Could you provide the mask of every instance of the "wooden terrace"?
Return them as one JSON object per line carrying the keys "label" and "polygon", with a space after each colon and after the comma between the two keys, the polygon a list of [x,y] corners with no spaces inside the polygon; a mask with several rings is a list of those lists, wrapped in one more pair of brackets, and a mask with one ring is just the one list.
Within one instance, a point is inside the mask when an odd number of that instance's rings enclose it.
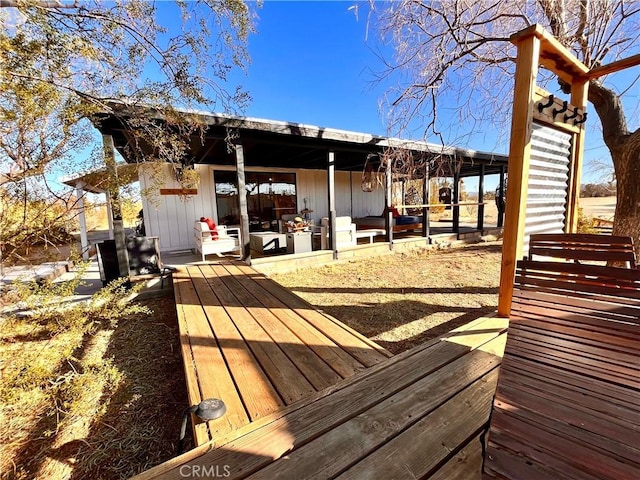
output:
{"label": "wooden terrace", "polygon": [[438,479],[480,478],[481,453],[480,434],[487,423],[506,337],[507,319],[493,317],[481,318],[428,343],[395,356],[246,265],[236,262],[182,267],[173,277],[190,403],[194,405],[209,396],[224,399],[228,411],[222,418],[195,425],[194,438],[198,447],[139,475],[137,479],[184,478],[184,472],[218,472],[228,478],[373,478],[426,477]]}

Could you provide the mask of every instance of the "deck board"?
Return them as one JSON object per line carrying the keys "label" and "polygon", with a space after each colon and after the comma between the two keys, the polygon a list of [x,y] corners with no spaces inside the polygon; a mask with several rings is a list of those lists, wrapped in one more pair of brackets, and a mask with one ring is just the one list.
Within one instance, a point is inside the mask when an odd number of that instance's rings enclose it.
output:
{"label": "deck board", "polygon": [[[458,463],[466,473],[474,469],[459,459],[469,450],[477,457],[475,442],[481,427],[487,423],[496,376],[505,342],[507,321],[499,318],[483,318],[457,329],[444,338],[437,339],[381,362],[324,390],[244,427],[199,449],[146,472],[139,479],[179,479],[181,470],[201,466],[228,465],[228,478],[325,478],[342,474],[346,476],[354,473],[356,468],[370,474],[354,478],[400,478],[408,476],[408,469],[386,477],[386,455],[390,451],[405,455],[412,472],[436,474],[441,467],[456,471]],[[430,439],[432,456],[421,446],[422,438]],[[477,461],[474,473],[463,478],[481,478]],[[410,432],[419,436],[421,442],[412,442]],[[437,431],[446,436],[432,435],[429,431]]]}
{"label": "deck board", "polygon": [[262,418],[268,417],[295,402],[300,401],[388,358],[388,352],[340,323],[307,305],[303,316],[291,308],[292,304],[300,308],[304,303],[285,289],[247,266],[228,262],[217,264],[183,266],[173,275],[176,304],[189,401],[193,406],[206,398],[221,398],[227,406],[227,412],[222,418],[204,423],[194,418],[194,439],[197,446],[214,439],[223,438]]}

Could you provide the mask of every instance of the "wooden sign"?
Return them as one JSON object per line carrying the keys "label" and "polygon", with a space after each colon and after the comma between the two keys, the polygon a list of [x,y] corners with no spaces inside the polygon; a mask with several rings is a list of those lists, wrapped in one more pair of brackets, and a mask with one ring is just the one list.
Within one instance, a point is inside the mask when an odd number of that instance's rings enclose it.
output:
{"label": "wooden sign", "polygon": [[182,189],[160,189],[160,195],[182,195],[186,196],[191,195],[195,195],[199,192],[198,191],[197,189],[189,189],[186,188]]}

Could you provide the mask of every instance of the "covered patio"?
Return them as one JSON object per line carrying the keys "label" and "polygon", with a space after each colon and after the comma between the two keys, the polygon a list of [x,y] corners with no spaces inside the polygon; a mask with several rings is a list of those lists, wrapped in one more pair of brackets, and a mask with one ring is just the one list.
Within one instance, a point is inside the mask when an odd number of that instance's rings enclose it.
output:
{"label": "covered patio", "polygon": [[[136,131],[127,123],[132,107],[114,103],[113,111],[96,122],[109,152],[111,144],[127,163],[117,167],[134,166],[143,192],[143,205],[146,234],[158,238],[161,252],[192,250],[194,246],[193,223],[201,217],[210,217],[219,225],[239,227],[242,259],[252,264],[252,257],[265,257],[264,252],[252,247],[252,235],[273,233],[282,234],[282,224],[295,215],[317,226],[326,225],[327,242],[320,242],[317,238],[312,247],[302,251],[320,250],[321,255],[331,254],[334,260],[343,252],[367,246],[391,250],[408,241],[420,245],[435,243],[434,238],[444,233],[449,240],[459,240],[471,234],[479,236],[502,227],[502,211],[494,225],[485,225],[484,178],[489,175],[499,176],[498,192],[503,192],[508,158],[503,155],[299,124],[197,112],[182,112],[199,118],[206,126],[202,135],[191,137],[185,161],[177,171],[194,170],[200,180],[196,188],[185,190],[177,178],[176,169],[168,164],[152,166],[131,153]],[[477,178],[477,190],[473,199],[461,201],[461,180]],[[84,175],[65,181],[71,186],[93,192],[94,177]],[[339,241],[340,222],[353,224],[356,234],[350,244]],[[409,175],[395,164],[388,168],[395,154],[413,166]],[[447,211],[445,222],[435,223],[430,218],[434,210]],[[447,184],[448,195],[443,203],[432,195]],[[409,219],[410,224],[398,229],[393,212]],[[471,209],[476,218],[461,218],[462,208]],[[157,181],[158,167],[162,177],[161,186]],[[374,189],[364,185],[373,179]],[[311,229],[318,236],[319,228]]]}

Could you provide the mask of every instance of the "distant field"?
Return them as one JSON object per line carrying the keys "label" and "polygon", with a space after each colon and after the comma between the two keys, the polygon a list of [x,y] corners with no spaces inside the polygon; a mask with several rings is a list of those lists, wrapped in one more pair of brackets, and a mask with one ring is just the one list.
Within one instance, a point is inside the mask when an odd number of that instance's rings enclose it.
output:
{"label": "distant field", "polygon": [[615,212],[616,198],[615,196],[608,197],[599,197],[579,198],[579,205],[583,210],[584,214],[588,216],[612,220]]}

